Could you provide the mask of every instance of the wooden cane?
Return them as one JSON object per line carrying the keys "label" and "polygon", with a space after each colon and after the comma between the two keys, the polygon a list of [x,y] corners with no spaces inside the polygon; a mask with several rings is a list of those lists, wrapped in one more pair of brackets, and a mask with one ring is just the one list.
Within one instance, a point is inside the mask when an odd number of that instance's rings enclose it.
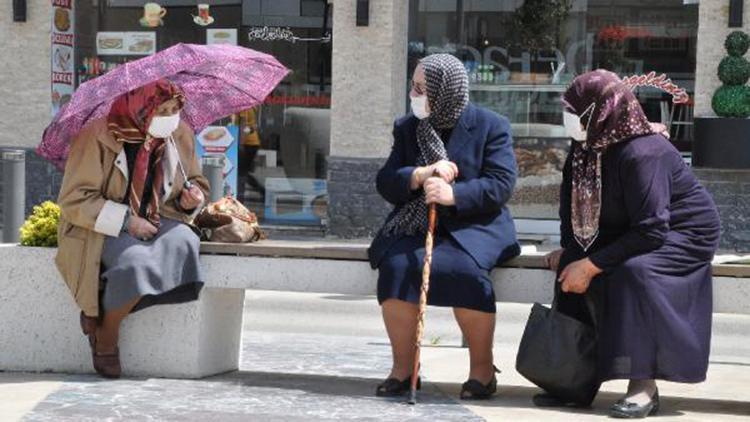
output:
{"label": "wooden cane", "polygon": [[411,386],[409,400],[409,404],[416,404],[417,387],[420,367],[421,343],[424,333],[424,318],[427,306],[427,299],[430,283],[430,277],[434,240],[434,235],[437,218],[436,204],[429,204],[428,225],[428,230],[426,236],[425,249],[418,315],[415,345],[415,354],[413,370],[411,380]]}

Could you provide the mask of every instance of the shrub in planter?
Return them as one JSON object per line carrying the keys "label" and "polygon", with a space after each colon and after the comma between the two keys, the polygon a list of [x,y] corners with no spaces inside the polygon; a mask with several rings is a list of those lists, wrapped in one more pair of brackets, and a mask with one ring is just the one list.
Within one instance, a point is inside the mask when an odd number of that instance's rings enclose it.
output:
{"label": "shrub in planter", "polygon": [[712,106],[717,115],[724,117],[744,118],[750,116],[750,93],[747,86],[736,86],[726,85],[719,88],[714,95],[712,102]]}
{"label": "shrub in planter", "polygon": [[724,85],[717,90],[713,97],[712,106],[715,113],[721,117],[727,117],[744,118],[750,116],[750,87],[745,86],[750,76],[750,62],[743,57],[750,47],[750,36],[742,31],[733,31],[725,41],[725,48],[729,55],[720,62],[718,69],[718,76]]}
{"label": "shrub in planter", "polygon": [[740,31],[735,31],[730,33],[725,41],[725,48],[730,55],[731,56],[743,56],[747,51],[750,46],[750,35],[744,32]]}
{"label": "shrub in planter", "polygon": [[46,201],[39,205],[34,206],[32,214],[25,222],[20,229],[20,244],[26,246],[34,246],[53,247],[57,246],[57,231],[60,214],[60,207],[52,201]]}
{"label": "shrub in planter", "polygon": [[717,75],[724,84],[715,93],[711,105],[718,117],[695,117],[695,136],[692,147],[692,165],[696,167],[728,169],[750,169],[750,118],[750,87],[745,85],[750,77],[750,63],[744,57],[750,47],[750,35],[740,31],[734,31],[726,39],[724,45],[729,55],[720,62]]}

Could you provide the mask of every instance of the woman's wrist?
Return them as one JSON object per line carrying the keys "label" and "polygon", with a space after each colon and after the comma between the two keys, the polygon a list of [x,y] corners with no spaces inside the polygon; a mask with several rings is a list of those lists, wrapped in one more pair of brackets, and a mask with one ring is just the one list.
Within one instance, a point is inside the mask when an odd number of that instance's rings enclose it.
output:
{"label": "woman's wrist", "polygon": [[590,258],[585,258],[584,262],[586,265],[586,271],[592,278],[602,273],[604,271],[603,270],[594,264]]}
{"label": "woman's wrist", "polygon": [[423,174],[425,171],[425,167],[416,167],[413,172],[411,177],[410,186],[411,190],[415,191],[419,189],[423,185],[424,181]]}

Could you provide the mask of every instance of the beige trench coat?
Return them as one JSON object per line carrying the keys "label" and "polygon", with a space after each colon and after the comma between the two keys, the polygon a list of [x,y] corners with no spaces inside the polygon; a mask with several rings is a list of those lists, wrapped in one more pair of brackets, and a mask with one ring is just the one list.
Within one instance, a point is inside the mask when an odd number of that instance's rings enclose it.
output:
{"label": "beige trench coat", "polygon": [[[58,201],[61,208],[61,216],[58,231],[58,250],[55,262],[78,305],[87,316],[99,316],[99,305],[100,263],[105,236],[119,236],[128,207],[123,204],[129,180],[127,159],[122,144],[116,141],[107,129],[106,120],[102,119],[89,124],[72,142]],[[176,147],[168,142],[162,162],[164,173],[164,197],[159,211],[162,216],[190,224],[199,210],[200,206],[190,215],[180,211],[176,203],[185,181],[178,167],[178,160],[182,160],[188,179],[195,183],[208,198],[208,183],[201,173],[195,150],[194,134],[186,124],[182,123],[173,136]]]}

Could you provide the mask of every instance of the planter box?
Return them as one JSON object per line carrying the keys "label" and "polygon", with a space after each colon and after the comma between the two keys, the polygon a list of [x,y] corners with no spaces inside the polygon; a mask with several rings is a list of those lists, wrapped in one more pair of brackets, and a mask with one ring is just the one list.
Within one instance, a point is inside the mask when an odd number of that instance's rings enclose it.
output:
{"label": "planter box", "polygon": [[728,118],[695,118],[695,138],[693,142],[692,163],[693,167],[701,167],[725,169],[750,169],[750,119]]}

